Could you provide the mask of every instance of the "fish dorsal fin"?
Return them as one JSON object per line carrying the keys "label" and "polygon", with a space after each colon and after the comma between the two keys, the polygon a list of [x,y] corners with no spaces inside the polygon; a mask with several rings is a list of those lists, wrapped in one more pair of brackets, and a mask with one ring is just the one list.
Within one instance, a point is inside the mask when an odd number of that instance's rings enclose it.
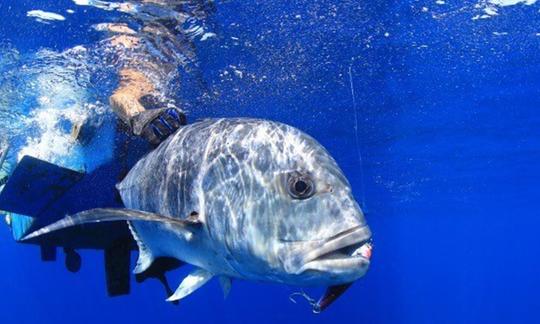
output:
{"label": "fish dorsal fin", "polygon": [[23,238],[22,240],[27,240],[38,237],[45,234],[63,229],[79,225],[91,223],[96,223],[110,221],[143,221],[169,223],[179,229],[185,231],[187,236],[190,236],[200,225],[200,223],[193,223],[193,222],[147,212],[129,209],[113,208],[98,208],[81,212],[71,216],[67,216],[60,220],[33,232]]}
{"label": "fish dorsal fin", "polygon": [[170,302],[177,301],[187,296],[202,286],[212,278],[213,274],[206,270],[198,268],[192,272],[181,282],[179,286],[174,293],[174,294],[166,300]]}
{"label": "fish dorsal fin", "polygon": [[220,276],[219,279],[220,285],[222,289],[223,293],[224,299],[228,297],[231,288],[232,282],[231,278],[226,276]]}

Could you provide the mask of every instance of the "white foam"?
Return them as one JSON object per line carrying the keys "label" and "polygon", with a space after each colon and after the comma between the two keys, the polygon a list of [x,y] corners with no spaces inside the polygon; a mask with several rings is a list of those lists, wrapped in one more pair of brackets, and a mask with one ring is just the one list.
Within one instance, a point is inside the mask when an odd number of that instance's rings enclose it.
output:
{"label": "white foam", "polygon": [[511,6],[519,4],[530,5],[536,4],[537,0],[489,0],[488,2],[494,5],[503,7],[507,6]]}
{"label": "white foam", "polygon": [[209,32],[204,33],[201,37],[200,40],[201,41],[205,41],[210,38],[213,38],[217,36],[215,33]]}
{"label": "white foam", "polygon": [[508,7],[518,5],[533,5],[539,0],[483,0],[476,4],[475,8],[481,9],[484,13],[475,15],[472,19],[474,20],[483,19],[487,19],[499,15],[499,10],[504,7]]}
{"label": "white foam", "polygon": [[113,10],[118,9],[120,8],[120,4],[111,2],[96,0],[73,0],[73,1],[76,5],[85,6],[90,6],[105,10]]}
{"label": "white foam", "polygon": [[485,14],[489,16],[499,15],[498,14],[498,12],[496,8],[492,7],[486,7],[484,10]]}
{"label": "white foam", "polygon": [[62,119],[67,119],[73,121],[83,118],[80,112],[67,110],[59,110],[51,108],[37,110],[36,113],[31,115],[30,121],[34,122],[39,127],[40,136],[29,138],[27,143],[21,150],[18,155],[19,159],[25,155],[29,155],[37,158],[55,163],[58,163],[71,154],[75,144],[71,136],[60,130],[57,126],[58,121]]}
{"label": "white foam", "polygon": [[51,12],[48,12],[40,10],[31,10],[27,12],[27,16],[37,18],[42,20],[55,21],[64,21],[65,17],[59,14]]}
{"label": "white foam", "polygon": [[37,106],[33,108],[31,113],[25,121],[26,127],[36,135],[29,137],[16,156],[20,159],[25,155],[30,155],[54,163],[66,166],[77,166],[80,160],[77,142],[72,138],[70,126],[83,123],[88,116],[91,110],[87,107],[88,97],[84,84],[86,77],[85,64],[85,57],[86,49],[82,46],[77,46],[62,53],[58,53],[47,50],[42,50],[36,54],[36,60],[43,62],[35,69],[31,69],[36,79],[29,80],[37,100]]}

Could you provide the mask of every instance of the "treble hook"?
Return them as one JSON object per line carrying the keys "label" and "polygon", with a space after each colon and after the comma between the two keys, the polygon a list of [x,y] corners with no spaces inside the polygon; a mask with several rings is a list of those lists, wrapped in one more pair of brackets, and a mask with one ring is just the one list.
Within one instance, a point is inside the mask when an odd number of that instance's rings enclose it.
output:
{"label": "treble hook", "polygon": [[302,290],[299,292],[295,292],[289,295],[289,300],[292,302],[296,304],[298,302],[293,298],[296,296],[300,296],[304,298],[310,305],[312,308],[312,313],[317,314],[321,312],[318,302],[307,294],[307,293]]}

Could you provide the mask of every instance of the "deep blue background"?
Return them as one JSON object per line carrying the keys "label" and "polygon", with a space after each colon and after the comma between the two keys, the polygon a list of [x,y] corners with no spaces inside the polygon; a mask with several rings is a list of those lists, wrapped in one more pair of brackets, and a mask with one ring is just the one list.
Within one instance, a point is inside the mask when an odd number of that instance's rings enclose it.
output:
{"label": "deep blue background", "polygon": [[[69,274],[62,263],[40,263],[38,248],[13,243],[5,226],[0,231],[0,301],[1,323],[116,322],[149,323],[157,322],[274,323],[329,322],[370,323],[540,323],[539,235],[540,125],[540,29],[539,5],[502,8],[499,16],[484,20],[471,20],[479,11],[473,1],[436,5],[434,1],[295,1],[218,1],[210,23],[219,38],[197,44],[201,75],[214,94],[211,99],[197,99],[197,87],[182,85],[178,95],[186,99],[192,118],[219,116],[253,116],[284,121],[309,132],[329,149],[350,179],[357,198],[363,203],[374,234],[375,248],[372,266],[367,276],[322,315],[312,315],[306,303],[292,304],[287,297],[295,288],[236,281],[228,299],[224,301],[217,283],[213,281],[175,307],[164,302],[165,297],[157,282],[134,283],[131,296],[112,299],[106,297],[101,254],[83,251],[84,266],[78,275]],[[95,42],[99,36],[88,29],[91,24],[111,19],[115,14],[72,5],[70,1],[30,1],[2,0],[0,7],[0,43],[9,44],[23,53],[31,53],[44,46],[58,50]],[[68,8],[77,10],[67,21],[43,25],[25,17],[27,10],[40,9],[61,12]],[[244,72],[244,78],[219,76],[233,65]],[[168,275],[175,286],[181,279],[182,271]]]}

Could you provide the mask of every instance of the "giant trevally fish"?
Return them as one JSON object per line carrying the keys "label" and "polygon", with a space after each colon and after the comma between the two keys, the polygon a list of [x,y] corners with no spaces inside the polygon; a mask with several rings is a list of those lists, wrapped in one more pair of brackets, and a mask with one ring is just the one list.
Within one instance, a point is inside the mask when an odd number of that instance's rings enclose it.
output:
{"label": "giant trevally fish", "polygon": [[316,140],[293,127],[273,121],[237,118],[200,121],[183,127],[153,151],[137,162],[117,188],[126,209],[103,208],[84,211],[65,218],[25,236],[29,239],[60,229],[85,223],[126,220],[139,249],[139,257],[134,273],[145,272],[156,258],[169,257],[176,258],[194,266],[195,270],[186,277],[168,300],[175,301],[187,296],[214,277],[218,277],[225,291],[229,290],[232,278],[280,283],[298,286],[329,286],[326,295],[314,306],[317,311],[323,309],[345,290],[348,285],[364,275],[369,267],[371,252],[371,233],[361,209],[352,194],[350,185],[333,158]]}

